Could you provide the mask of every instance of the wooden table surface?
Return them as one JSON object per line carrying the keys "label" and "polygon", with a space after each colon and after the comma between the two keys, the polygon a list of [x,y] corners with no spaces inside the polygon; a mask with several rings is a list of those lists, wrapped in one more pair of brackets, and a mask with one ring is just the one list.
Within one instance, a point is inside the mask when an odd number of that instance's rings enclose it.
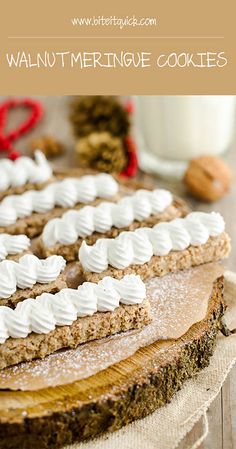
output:
{"label": "wooden table surface", "polygon": [[[202,449],[231,449],[236,448],[236,365],[231,371],[219,394],[208,411],[209,431],[208,437],[200,447]],[[70,97],[35,97],[44,103],[45,112],[44,119],[30,135],[22,139],[16,146],[24,152],[26,152],[29,141],[35,136],[39,136],[46,133],[52,135],[65,143],[68,150],[67,156],[54,161],[55,166],[73,165],[73,154],[74,140],[68,120]],[[208,211],[213,210],[221,212],[225,219],[226,223],[227,229],[232,239],[232,250],[231,255],[225,264],[230,270],[236,270],[236,180],[234,179],[232,189],[222,200],[211,205],[208,205],[194,201],[187,196],[184,188],[181,182],[168,182],[155,178],[159,185],[169,188],[174,192],[187,199],[187,200],[193,208]],[[192,431],[181,444],[179,449],[188,449],[195,440],[200,437],[203,431],[202,422],[197,423]],[[236,177],[236,139],[225,158],[234,172],[234,178]],[[19,121],[23,114],[15,112],[11,117],[10,126],[14,126]],[[144,179],[150,177],[146,175],[139,175]]]}

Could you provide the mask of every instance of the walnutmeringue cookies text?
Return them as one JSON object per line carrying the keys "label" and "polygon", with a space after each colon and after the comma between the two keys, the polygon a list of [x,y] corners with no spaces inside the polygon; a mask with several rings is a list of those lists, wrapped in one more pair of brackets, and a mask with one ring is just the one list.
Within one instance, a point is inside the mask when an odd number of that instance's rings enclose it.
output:
{"label": "walnutmeringue cookies text", "polygon": [[105,174],[100,174],[96,175],[89,175],[78,178],[66,178],[61,181],[53,182],[43,189],[39,191],[31,190],[19,195],[10,195],[4,198],[0,203],[0,226],[5,227],[15,223],[17,219],[29,216],[34,212],[41,213],[47,212],[55,208],[56,206],[68,208],[75,206],[78,203],[88,203],[95,200],[97,198],[112,198],[118,191],[118,184],[111,175]]}
{"label": "walnutmeringue cookies text", "polygon": [[25,235],[13,235],[2,233],[4,234],[0,234],[0,261],[4,260],[8,255],[14,255],[19,254],[28,249],[29,249],[30,245],[30,239]]}
{"label": "walnutmeringue cookies text", "polygon": [[93,246],[88,246],[84,240],[79,251],[79,259],[85,271],[90,272],[100,273],[106,270],[109,265],[118,269],[123,269],[134,264],[141,265],[149,261],[153,255],[158,256],[164,256],[168,254],[172,251],[181,251],[187,248],[191,245],[196,246],[205,244],[209,238],[221,234],[225,228],[224,218],[218,213],[213,212],[209,213],[199,212],[193,212],[184,218],[180,218],[167,222],[159,223],[152,228],[143,227],[133,232],[124,232],[114,239],[99,239]]}
{"label": "walnutmeringue cookies text", "polygon": [[19,258],[18,262],[10,260],[3,260],[0,264],[0,298],[8,298],[16,292],[17,288],[23,289],[32,288],[34,284],[38,283],[45,284],[56,280],[65,267],[66,263],[63,257],[54,255],[44,259],[40,259],[34,255],[27,254]]}
{"label": "walnutmeringue cookies text", "polygon": [[155,214],[161,213],[172,203],[173,199],[172,195],[169,191],[161,189],[150,191],[142,189],[135,192],[133,195],[125,197],[116,203],[103,202],[94,207],[90,206],[86,206],[78,210],[72,210],[68,211],[60,218],[56,218],[51,220],[45,225],[42,236],[44,245],[51,246],[59,243],[67,245],[75,243],[78,238],[84,238],[90,235],[94,232],[104,233],[108,231],[113,227],[120,228],[128,227],[135,220],[142,221]]}
{"label": "walnutmeringue cookies text", "polygon": [[0,159],[0,191],[4,191],[11,187],[17,187],[25,185],[27,183],[42,183],[46,181],[50,178],[52,174],[52,170],[47,160],[42,152],[36,149],[35,154],[35,161],[29,157],[23,156],[19,157],[16,161],[12,161],[9,159]]}
{"label": "walnutmeringue cookies text", "polygon": [[16,309],[13,310],[4,306],[0,307],[0,343],[4,343],[9,337],[16,338],[24,338],[32,332],[39,334],[46,334],[54,330],[56,326],[61,326],[70,325],[79,317],[91,316],[98,311],[102,312],[113,311],[121,304],[129,305],[142,303],[146,296],[146,288],[140,277],[135,275],[128,275],[120,280],[116,280],[110,277],[106,277],[97,284],[86,282],[79,286],[77,290],[66,288],[53,295],[49,293],[44,293],[34,299],[30,298],[17,304]]}

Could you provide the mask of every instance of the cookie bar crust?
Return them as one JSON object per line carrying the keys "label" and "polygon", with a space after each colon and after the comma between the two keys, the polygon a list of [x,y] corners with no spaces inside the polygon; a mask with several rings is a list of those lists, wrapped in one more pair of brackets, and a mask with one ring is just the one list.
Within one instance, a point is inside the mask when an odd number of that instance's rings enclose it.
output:
{"label": "cookie bar crust", "polygon": [[21,289],[17,288],[16,292],[8,298],[0,298],[0,306],[6,306],[14,309],[18,303],[26,299],[31,298],[35,298],[40,295],[44,293],[51,293],[53,294],[58,292],[62,289],[67,287],[66,279],[66,275],[63,271],[58,277],[55,281],[45,284],[36,283],[32,288]]}
{"label": "cookie bar crust", "polygon": [[147,298],[141,304],[127,305],[121,305],[112,312],[98,312],[91,316],[79,318],[69,326],[59,326],[53,331],[47,334],[39,334],[31,333],[25,338],[10,338],[0,345],[0,369],[26,361],[29,361],[38,358],[44,358],[48,355],[58,350],[65,348],[75,348],[79,345],[86,342],[106,337],[120,332],[124,332],[133,329],[139,329],[150,322],[150,304]]}
{"label": "cookie bar crust", "polygon": [[36,243],[36,250],[37,254],[41,257],[47,257],[54,254],[63,256],[67,261],[74,261],[78,259],[78,251],[84,239],[89,245],[93,244],[100,238],[114,238],[118,236],[121,232],[126,231],[133,231],[141,227],[152,227],[159,222],[163,222],[186,216],[188,210],[186,204],[182,201],[176,198],[173,203],[173,204],[166,208],[163,212],[158,214],[152,215],[148,218],[146,220],[140,221],[135,220],[130,226],[119,229],[112,226],[111,230],[104,233],[95,232],[91,235],[83,239],[79,238],[74,244],[68,245],[57,244],[51,247],[46,247],[43,243],[42,235],[41,235]]}
{"label": "cookie bar crust", "polygon": [[215,262],[225,258],[229,255],[230,249],[230,237],[225,232],[215,237],[210,237],[204,245],[194,246],[190,246],[186,249],[182,251],[171,251],[167,256],[153,256],[150,261],[142,265],[132,265],[124,269],[117,269],[110,266],[106,270],[101,273],[94,273],[83,271],[83,278],[87,281],[97,282],[106,276],[111,276],[115,278],[120,279],[127,274],[133,274],[140,275],[143,281],[150,279],[156,276],[163,276],[169,273],[189,268],[211,262]]}
{"label": "cookie bar crust", "polygon": [[[31,238],[38,236],[42,231],[46,224],[50,219],[60,217],[64,213],[69,210],[74,209],[79,209],[87,205],[95,205],[105,200],[104,199],[98,197],[96,200],[87,204],[79,203],[71,208],[65,208],[57,206],[50,211],[45,213],[39,213],[33,212],[30,216],[18,219],[15,223],[6,227],[0,227],[0,233],[6,233],[14,235],[20,234],[24,234]],[[120,199],[120,195],[118,194],[113,197],[106,200],[107,201],[117,202]]]}
{"label": "cookie bar crust", "polygon": [[3,191],[0,191],[0,201],[7,196],[12,195],[21,194],[29,190],[41,190],[47,186],[47,185],[56,180],[53,176],[46,181],[42,183],[26,183],[25,185],[21,186],[11,187]]}

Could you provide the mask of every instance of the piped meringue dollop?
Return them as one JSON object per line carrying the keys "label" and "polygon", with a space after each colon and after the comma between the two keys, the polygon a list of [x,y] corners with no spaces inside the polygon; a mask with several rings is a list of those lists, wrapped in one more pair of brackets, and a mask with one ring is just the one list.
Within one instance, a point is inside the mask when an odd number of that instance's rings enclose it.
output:
{"label": "piped meringue dollop", "polygon": [[53,209],[56,206],[65,207],[69,208],[74,206],[78,203],[85,203],[93,201],[97,198],[109,198],[115,195],[118,190],[118,184],[110,174],[99,174],[98,175],[84,176],[80,178],[68,178],[50,184],[42,190],[38,191],[31,190],[19,195],[10,195],[4,198],[0,203],[0,226],[8,226],[15,223],[18,218],[29,216],[34,212],[38,212],[43,213]]}
{"label": "piped meringue dollop", "polygon": [[120,294],[117,290],[119,283],[114,285],[114,280],[110,277],[106,277],[97,283],[99,284],[95,286],[95,293],[97,297],[97,307],[98,311],[104,312],[107,311],[113,311],[119,306],[119,302],[121,298]]}
{"label": "piped meringue dollop", "polygon": [[7,307],[3,306],[0,309],[0,344],[4,343],[6,339],[10,337],[7,324],[5,323],[6,319],[6,309],[8,309]]}
{"label": "piped meringue dollop", "polygon": [[92,246],[88,246],[85,241],[83,241],[79,251],[79,253],[83,261],[83,266],[86,271],[95,272],[100,273],[108,268],[108,246],[112,242],[107,239],[101,239],[96,242],[96,244]]}
{"label": "piped meringue dollop", "polygon": [[34,255],[27,254],[19,258],[18,262],[10,260],[3,260],[0,264],[0,298],[8,298],[15,293],[17,287],[21,289],[32,288],[35,283],[37,282],[42,284],[54,281],[65,268],[66,262],[63,257],[54,255],[44,259],[40,259]]}
{"label": "piped meringue dollop", "polygon": [[25,235],[14,235],[6,234],[2,233],[4,234],[0,234],[0,260],[1,260],[5,259],[8,255],[12,255],[19,254],[24,251],[28,249],[30,246],[30,239]]}
{"label": "piped meringue dollop", "polygon": [[17,286],[16,276],[15,271],[15,266],[16,262],[8,260],[5,260],[0,263],[0,298],[7,298],[11,296],[11,295],[15,293]]}
{"label": "piped meringue dollop", "polygon": [[[132,195],[123,198],[116,203],[103,202],[96,206],[87,206],[77,211],[75,210],[66,212],[61,218],[50,220],[45,226],[42,235],[43,242],[45,246],[52,246],[57,243],[66,244],[72,244],[76,242],[78,238],[84,238],[90,235],[94,232],[104,233],[110,230],[113,226],[119,229],[127,227],[135,221],[142,221],[154,214],[163,212],[172,202],[173,198],[170,192],[162,189],[157,189],[150,191],[141,189],[137,191]],[[70,233],[68,230],[68,225],[70,228]],[[69,233],[70,239],[67,238]]]}
{"label": "piped meringue dollop", "polygon": [[[132,262],[134,256],[134,252],[133,248],[132,243],[128,237],[127,239],[127,233],[121,233],[117,238],[110,240],[108,248],[108,258],[109,262],[112,266],[116,265],[117,268],[122,269],[123,269],[129,266]],[[83,242],[84,247],[84,251],[86,248],[86,246]],[[82,252],[81,250],[82,258],[83,256]]]}
{"label": "piped meringue dollop", "polygon": [[187,217],[166,222],[159,223],[152,228],[140,228],[133,232],[124,232],[114,239],[111,239],[105,244],[106,239],[99,239],[93,246],[88,246],[84,240],[79,251],[79,259],[85,271],[100,273],[106,270],[109,265],[118,269],[123,269],[133,264],[141,265],[149,261],[153,255],[160,256],[165,256],[171,251],[181,251],[189,247],[189,245],[198,246],[206,243],[209,237],[214,237],[220,234],[224,231],[225,227],[224,219],[219,213],[213,212],[209,213],[199,212],[192,212]]}
{"label": "piped meringue dollop", "polygon": [[30,298],[22,302],[19,302],[14,310],[4,306],[0,307],[0,343],[4,343],[9,337],[16,338],[24,338],[32,332],[39,334],[46,334],[54,330],[56,326],[66,326],[70,325],[79,317],[92,316],[96,311],[105,312],[109,311],[113,312],[121,303],[129,305],[135,304],[139,304],[146,298],[146,288],[140,277],[135,275],[126,275],[123,279],[117,280],[110,277],[106,277],[97,284],[89,282],[80,285],[77,290],[66,288],[53,295],[49,293],[44,293],[35,299]]}
{"label": "piped meringue dollop", "polygon": [[143,300],[146,296],[146,290],[145,285],[139,276],[132,274],[131,275],[127,275],[123,277],[117,285],[117,289],[119,293],[121,298],[120,301],[124,304],[130,305],[133,304],[142,303]]}
{"label": "piped meringue dollop", "polygon": [[27,183],[41,183],[46,181],[50,178],[52,174],[52,170],[45,156],[40,150],[35,150],[35,160],[25,156],[20,157],[14,161],[7,159],[0,159],[0,191],[4,191],[11,187],[17,187],[25,185]]}

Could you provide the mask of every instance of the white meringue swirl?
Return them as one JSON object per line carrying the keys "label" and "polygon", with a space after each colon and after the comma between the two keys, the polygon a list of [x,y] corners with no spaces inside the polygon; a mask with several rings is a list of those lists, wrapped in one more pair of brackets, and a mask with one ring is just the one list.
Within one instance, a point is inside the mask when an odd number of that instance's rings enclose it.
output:
{"label": "white meringue swirl", "polygon": [[129,305],[135,304],[139,304],[146,298],[146,289],[144,284],[139,276],[131,275],[126,275],[123,279],[117,280],[110,277],[106,277],[97,284],[89,282],[80,285],[77,290],[66,288],[53,295],[49,293],[44,293],[35,299],[30,298],[18,303],[15,310],[9,308],[4,306],[0,307],[0,344],[4,343],[9,337],[14,338],[24,338],[32,332],[39,334],[46,334],[54,330],[56,326],[69,326],[80,317],[92,316],[96,312],[113,312],[121,303]]}
{"label": "white meringue swirl", "polygon": [[[121,233],[117,238],[110,240],[108,248],[108,258],[110,265],[114,266],[114,263],[119,269],[123,269],[129,266],[132,262],[134,255],[134,253],[132,243],[127,236],[128,233]],[[85,250],[85,246],[84,244],[84,248]]]}
{"label": "white meringue swirl", "polygon": [[102,272],[108,268],[108,245],[110,245],[109,239],[99,239],[94,246],[87,246],[84,240],[80,248],[79,253],[83,261],[83,266],[86,271],[95,272]]}
{"label": "white meringue swirl", "polygon": [[[50,247],[57,243],[66,244],[73,244],[80,238],[84,238],[90,235],[94,232],[104,233],[108,231],[113,227],[120,229],[128,226],[135,221],[142,221],[153,215],[164,211],[172,202],[173,198],[170,192],[160,189],[156,189],[152,191],[144,190],[137,190],[134,194],[121,199],[116,203],[101,202],[98,206],[87,206],[77,211],[75,210],[66,212],[61,218],[50,220],[45,226],[42,235],[44,245]],[[70,227],[70,232],[68,232],[68,223]],[[67,238],[68,234],[70,234],[70,239]]]}
{"label": "white meringue swirl", "polygon": [[13,235],[2,233],[4,234],[0,234],[0,261],[4,259],[9,255],[13,255],[18,254],[26,250],[30,247],[30,239],[25,235]]}
{"label": "white meringue swirl", "polygon": [[41,183],[46,181],[50,178],[52,174],[52,170],[47,160],[44,155],[40,150],[35,150],[35,160],[28,157],[24,156],[19,157],[16,161],[12,161],[8,159],[0,159],[0,191],[4,191],[11,187],[17,187],[25,185],[27,183]]}
{"label": "white meringue swirl", "polygon": [[[32,332],[39,334],[46,334],[55,329],[56,324],[56,320],[50,308],[50,305],[47,306],[49,307],[45,307],[45,302],[43,308],[39,301],[35,301],[31,304],[30,317],[30,328]],[[13,311],[13,312],[17,311],[17,308]],[[23,334],[21,338],[24,338]]]}
{"label": "white meringue swirl", "polygon": [[8,309],[7,307],[3,306],[0,309],[0,344],[4,343],[9,337],[10,336],[9,334],[8,327],[6,323],[6,312]]}
{"label": "white meringue swirl", "polygon": [[31,190],[19,195],[10,195],[4,198],[0,203],[0,226],[5,227],[15,223],[17,219],[29,216],[34,212],[44,213],[50,211],[56,206],[70,208],[74,206],[78,203],[85,203],[93,201],[97,198],[109,198],[115,195],[118,190],[118,184],[111,175],[105,174],[97,174],[99,175],[84,176],[80,178],[67,178],[61,181],[54,182],[43,189],[39,191]]}
{"label": "white meringue swirl", "polygon": [[24,289],[33,287],[36,282],[44,284],[54,281],[65,268],[66,262],[63,257],[54,255],[44,259],[40,259],[34,255],[30,254],[20,257],[18,262],[10,260],[3,260],[0,264],[0,298],[8,298],[16,292],[17,288]]}
{"label": "white meringue swirl", "polygon": [[130,274],[132,275],[127,275],[122,278],[117,284],[117,289],[121,297],[120,302],[127,305],[136,304],[140,304],[146,296],[146,289],[145,285],[141,279],[139,275],[138,275]]}
{"label": "white meringue swirl", "polygon": [[110,277],[106,277],[97,283],[99,284],[95,286],[95,293],[97,297],[97,310],[101,312],[112,311],[113,311],[119,306],[119,302],[121,298],[121,297],[117,289],[119,284],[114,282],[115,280]]}
{"label": "white meringue swirl", "polygon": [[152,245],[147,235],[140,235],[140,233],[137,233],[133,232],[130,236],[132,244],[133,250],[133,257],[132,264],[136,264],[141,265],[149,261],[153,254]]}
{"label": "white meringue swirl", "polygon": [[16,313],[11,309],[7,307],[4,307],[5,311],[5,320],[6,318],[8,324],[7,327],[8,334],[13,338],[18,338],[22,336],[26,337],[29,333],[30,329],[29,321],[27,316],[22,316],[22,314],[17,312]]}
{"label": "white meringue swirl", "polygon": [[79,251],[79,259],[85,271],[100,273],[106,270],[109,265],[118,269],[123,269],[133,264],[141,265],[149,261],[153,255],[160,256],[165,256],[171,251],[181,251],[189,247],[189,245],[198,246],[206,243],[209,237],[214,237],[221,234],[225,228],[224,218],[218,213],[214,212],[209,213],[199,212],[192,212],[187,217],[166,222],[159,223],[152,228],[140,228],[135,231],[122,233],[114,239],[99,239],[94,245],[88,246],[84,240]]}
{"label": "white meringue swirl", "polygon": [[77,316],[79,317],[92,316],[97,310],[97,298],[94,291],[94,284],[86,282],[79,286],[77,290],[69,289],[65,289],[60,292],[68,296],[69,299],[73,304],[77,312]]}
{"label": "white meringue swirl", "polygon": [[5,260],[0,263],[0,298],[8,298],[13,294],[15,293],[17,286],[17,284],[15,272],[15,266],[16,262],[8,260]]}
{"label": "white meringue swirl", "polygon": [[73,304],[65,294],[61,293],[56,295],[45,293],[35,299],[42,307],[42,301],[45,307],[49,309],[52,314],[55,321],[55,325],[60,326],[67,325],[71,325],[73,321],[77,319],[76,309]]}

